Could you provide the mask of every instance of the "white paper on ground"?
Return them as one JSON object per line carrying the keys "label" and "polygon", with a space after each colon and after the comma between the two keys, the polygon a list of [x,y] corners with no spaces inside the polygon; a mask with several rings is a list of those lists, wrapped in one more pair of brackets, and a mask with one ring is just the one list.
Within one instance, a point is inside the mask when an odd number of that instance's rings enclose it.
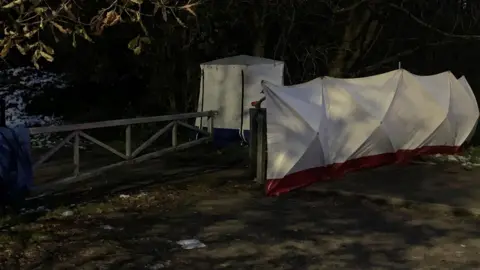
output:
{"label": "white paper on ground", "polygon": [[202,248],[206,247],[206,245],[198,240],[196,239],[186,239],[188,240],[183,240],[177,241],[177,245],[178,244],[184,249],[193,249]]}

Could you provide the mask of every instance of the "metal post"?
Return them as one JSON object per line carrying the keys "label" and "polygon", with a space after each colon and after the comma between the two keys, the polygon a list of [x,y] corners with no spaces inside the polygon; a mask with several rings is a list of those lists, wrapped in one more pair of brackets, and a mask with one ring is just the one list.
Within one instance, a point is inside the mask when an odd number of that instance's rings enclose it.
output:
{"label": "metal post", "polygon": [[209,119],[208,124],[208,131],[213,141],[214,131],[214,117],[212,114],[210,117],[209,115],[208,121]]}
{"label": "metal post", "polygon": [[254,108],[250,108],[252,109],[249,109],[250,123],[250,137],[249,142],[250,142],[249,146],[250,168],[250,177],[255,178],[257,170],[257,151],[258,126],[257,116],[258,114],[258,109]]}
{"label": "metal post", "polygon": [[266,131],[266,109],[258,109],[257,120],[258,125],[257,130],[257,152],[256,181],[259,183],[264,184],[266,181],[267,150]]}
{"label": "metal post", "polygon": [[0,101],[0,127],[6,127],[6,106],[4,98],[1,98]]}

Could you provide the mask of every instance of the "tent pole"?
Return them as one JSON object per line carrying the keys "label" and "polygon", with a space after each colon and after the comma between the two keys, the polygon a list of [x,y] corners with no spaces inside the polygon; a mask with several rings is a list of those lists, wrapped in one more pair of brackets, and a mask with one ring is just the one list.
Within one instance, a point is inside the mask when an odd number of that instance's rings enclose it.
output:
{"label": "tent pole", "polygon": [[241,140],[241,144],[244,145],[246,142],[245,138],[243,133],[244,133],[243,127],[244,123],[244,106],[245,90],[244,85],[245,83],[244,72],[242,69],[241,74],[241,103],[240,120],[240,124],[239,135]]}
{"label": "tent pole", "polygon": [[[204,81],[205,83],[204,76],[204,70],[202,67],[201,72],[201,87],[200,91],[201,99],[200,111],[203,112],[204,110]],[[200,117],[200,121],[199,128],[203,130],[203,117]],[[195,139],[198,139],[199,137],[199,133],[197,132]],[[198,112],[198,107],[197,110]]]}
{"label": "tent pole", "polygon": [[[201,72],[201,90],[201,112],[205,111],[204,110],[204,96],[205,82],[204,73],[204,69],[202,69]],[[201,116],[200,121],[200,128],[203,129],[203,119]]]}
{"label": "tent pole", "polygon": [[[201,102],[201,104],[199,104],[197,104],[197,111],[203,112],[204,110],[204,70],[205,69],[201,68],[201,87],[199,95]],[[203,130],[203,117],[200,117],[199,126],[200,129]],[[197,132],[195,136],[195,139],[198,140],[200,134]],[[198,109],[198,105],[201,107],[199,108]]]}

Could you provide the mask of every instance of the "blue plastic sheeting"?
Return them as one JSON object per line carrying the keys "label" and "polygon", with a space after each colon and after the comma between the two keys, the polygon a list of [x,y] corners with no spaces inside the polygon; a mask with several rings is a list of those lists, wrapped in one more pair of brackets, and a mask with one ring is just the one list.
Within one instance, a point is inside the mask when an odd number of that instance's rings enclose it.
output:
{"label": "blue plastic sheeting", "polygon": [[[240,133],[238,129],[231,129],[215,128],[214,131],[213,140],[213,144],[218,147],[224,147],[229,145],[233,143],[241,143],[242,139],[240,136]],[[247,142],[250,140],[250,130],[244,130],[243,132],[244,138]]]}
{"label": "blue plastic sheeting", "polygon": [[11,128],[0,127],[0,188],[4,189],[0,191],[2,195],[9,194],[16,194],[17,191],[30,190],[33,184],[33,174],[32,161],[30,147],[30,137],[29,130],[23,127]]}

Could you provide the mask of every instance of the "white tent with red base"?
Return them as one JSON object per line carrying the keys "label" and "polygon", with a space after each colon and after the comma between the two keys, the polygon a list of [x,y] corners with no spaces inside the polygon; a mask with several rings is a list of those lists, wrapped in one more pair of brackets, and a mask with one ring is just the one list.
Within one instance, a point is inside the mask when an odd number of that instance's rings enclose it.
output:
{"label": "white tent with red base", "polygon": [[414,75],[405,70],[397,70],[383,74],[364,78],[342,79],[327,77],[319,78],[303,84],[291,86],[280,86],[267,82],[263,83],[266,97],[268,158],[267,167],[267,194],[275,195],[322,180],[337,176],[349,171],[406,161],[418,155],[444,153],[457,153],[460,147],[474,131],[479,115],[479,110],[474,94],[464,77],[458,81],[450,71],[430,76],[420,76]]}

